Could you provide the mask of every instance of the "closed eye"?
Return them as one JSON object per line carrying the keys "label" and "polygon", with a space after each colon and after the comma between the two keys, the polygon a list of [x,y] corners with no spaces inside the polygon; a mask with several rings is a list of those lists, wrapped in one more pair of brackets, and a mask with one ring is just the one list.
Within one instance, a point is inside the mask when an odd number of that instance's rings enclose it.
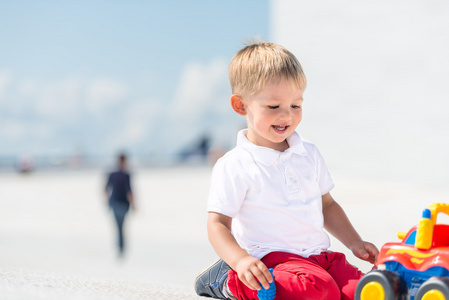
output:
{"label": "closed eye", "polygon": [[297,105],[292,105],[290,106],[294,109],[298,109],[302,107],[298,105]]}
{"label": "closed eye", "polygon": [[268,106],[269,109],[275,109],[279,108],[279,105],[274,105],[276,106]]}

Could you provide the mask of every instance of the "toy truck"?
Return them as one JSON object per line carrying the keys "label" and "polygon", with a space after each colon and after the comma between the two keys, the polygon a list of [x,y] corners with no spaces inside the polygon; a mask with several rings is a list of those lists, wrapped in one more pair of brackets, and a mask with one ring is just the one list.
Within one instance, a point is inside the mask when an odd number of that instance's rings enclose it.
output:
{"label": "toy truck", "polygon": [[442,213],[449,215],[449,204],[439,203],[434,203],[424,210],[418,225],[414,226],[406,233],[398,233],[398,237],[403,240],[399,243],[386,243],[381,249],[375,264],[377,269],[366,274],[359,282],[356,288],[355,296],[356,300],[440,300],[449,300],[449,224],[436,224],[437,214]]}

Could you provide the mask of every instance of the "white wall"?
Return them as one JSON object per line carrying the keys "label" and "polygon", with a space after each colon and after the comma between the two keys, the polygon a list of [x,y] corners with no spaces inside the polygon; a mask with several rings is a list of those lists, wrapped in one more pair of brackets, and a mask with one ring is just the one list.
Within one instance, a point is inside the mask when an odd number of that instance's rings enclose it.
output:
{"label": "white wall", "polygon": [[348,0],[335,1],[317,0],[313,1],[271,0],[271,40],[286,47],[298,57],[308,77],[308,87],[305,94],[304,117],[299,129],[304,138],[314,141],[320,149],[333,173],[344,174],[363,178],[388,179],[418,184],[431,184],[443,187],[449,184],[449,1],[433,1],[379,0],[367,2]]}

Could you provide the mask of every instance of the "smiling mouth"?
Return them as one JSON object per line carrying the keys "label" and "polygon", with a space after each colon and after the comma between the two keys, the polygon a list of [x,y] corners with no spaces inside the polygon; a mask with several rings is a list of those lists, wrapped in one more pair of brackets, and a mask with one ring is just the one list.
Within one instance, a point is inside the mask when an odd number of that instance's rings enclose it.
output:
{"label": "smiling mouth", "polygon": [[276,132],[278,132],[282,133],[286,131],[289,126],[279,126],[273,125],[272,127],[274,128]]}

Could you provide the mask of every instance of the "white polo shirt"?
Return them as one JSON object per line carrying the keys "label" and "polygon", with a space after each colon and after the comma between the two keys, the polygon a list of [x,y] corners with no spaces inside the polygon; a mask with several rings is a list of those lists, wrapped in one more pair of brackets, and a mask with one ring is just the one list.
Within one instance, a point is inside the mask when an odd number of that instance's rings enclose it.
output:
{"label": "white polo shirt", "polygon": [[214,166],[207,208],[209,212],[217,212],[233,218],[232,225],[232,232],[240,246],[253,256],[259,259],[270,252],[279,251],[293,253],[306,257],[320,253],[330,247],[330,239],[323,229],[322,196],[332,190],[334,185],[323,158],[314,144],[302,140],[299,134],[295,132],[286,139],[290,147],[283,152],[264,147],[257,146],[247,140],[244,130],[238,132],[237,146],[220,159]]}

